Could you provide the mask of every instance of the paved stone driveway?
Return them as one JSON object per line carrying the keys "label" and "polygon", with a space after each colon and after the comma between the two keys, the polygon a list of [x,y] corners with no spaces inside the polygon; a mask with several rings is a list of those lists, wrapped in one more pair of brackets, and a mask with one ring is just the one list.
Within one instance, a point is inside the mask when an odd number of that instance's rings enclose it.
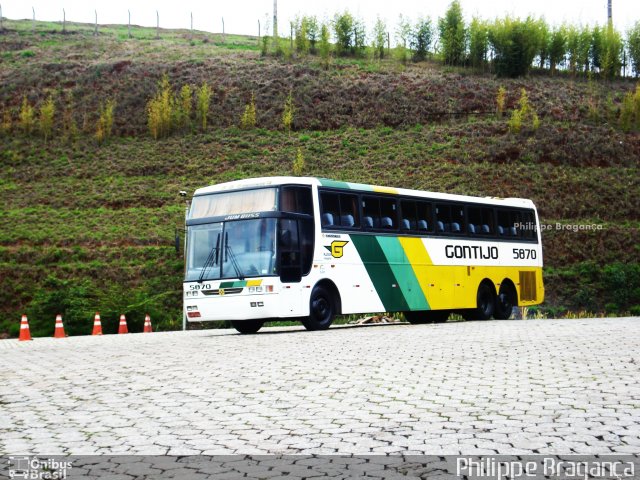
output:
{"label": "paved stone driveway", "polygon": [[640,319],[634,318],[613,319],[469,322],[414,326],[335,327],[325,332],[307,332],[299,328],[266,328],[255,336],[242,336],[230,331],[198,331],[57,339],[37,339],[32,342],[0,341],[0,453],[9,454],[249,454],[349,454],[394,453],[415,454],[640,453]]}

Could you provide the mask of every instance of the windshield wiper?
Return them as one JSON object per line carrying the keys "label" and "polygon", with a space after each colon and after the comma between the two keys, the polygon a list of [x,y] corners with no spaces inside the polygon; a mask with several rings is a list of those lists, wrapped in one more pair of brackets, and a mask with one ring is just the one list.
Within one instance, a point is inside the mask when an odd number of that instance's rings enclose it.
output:
{"label": "windshield wiper", "polygon": [[240,280],[244,280],[245,277],[240,267],[236,257],[231,247],[228,243],[228,234],[229,233],[225,232],[225,263],[229,258],[231,261],[231,263],[237,275]]}
{"label": "windshield wiper", "polygon": [[218,233],[216,242],[215,246],[211,250],[203,266],[203,268],[198,280],[198,283],[202,283],[207,269],[213,266],[218,264],[219,257],[220,243],[220,233]]}

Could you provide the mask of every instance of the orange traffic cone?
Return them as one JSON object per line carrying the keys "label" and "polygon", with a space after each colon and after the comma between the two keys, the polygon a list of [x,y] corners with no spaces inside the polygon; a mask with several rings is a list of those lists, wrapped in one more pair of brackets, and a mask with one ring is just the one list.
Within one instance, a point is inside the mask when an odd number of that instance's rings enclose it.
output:
{"label": "orange traffic cone", "polygon": [[145,316],[145,319],[143,333],[151,333],[153,332],[151,322],[150,317],[147,313]]}
{"label": "orange traffic cone", "polygon": [[124,314],[121,314],[120,318],[118,334],[124,334],[128,333],[128,331],[126,319]]}
{"label": "orange traffic cone", "polygon": [[56,315],[56,320],[55,327],[54,338],[65,338],[66,336],[63,325],[62,321],[62,317],[60,314]]}
{"label": "orange traffic cone", "polygon": [[92,335],[102,335],[102,331],[100,315],[97,311],[94,318],[94,323],[93,328]]}
{"label": "orange traffic cone", "polygon": [[22,314],[20,329],[19,341],[28,341],[32,340],[30,333],[27,316]]}

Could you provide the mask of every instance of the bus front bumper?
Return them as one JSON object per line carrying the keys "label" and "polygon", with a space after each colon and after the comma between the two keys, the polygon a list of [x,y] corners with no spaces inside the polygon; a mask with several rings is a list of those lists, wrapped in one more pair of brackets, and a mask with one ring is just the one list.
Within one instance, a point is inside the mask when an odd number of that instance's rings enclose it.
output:
{"label": "bus front bumper", "polygon": [[184,312],[188,321],[194,322],[213,321],[236,320],[244,320],[274,318],[281,317],[284,309],[280,303],[277,295],[241,295],[233,296],[229,295],[224,297],[189,299],[185,299],[184,304]]}

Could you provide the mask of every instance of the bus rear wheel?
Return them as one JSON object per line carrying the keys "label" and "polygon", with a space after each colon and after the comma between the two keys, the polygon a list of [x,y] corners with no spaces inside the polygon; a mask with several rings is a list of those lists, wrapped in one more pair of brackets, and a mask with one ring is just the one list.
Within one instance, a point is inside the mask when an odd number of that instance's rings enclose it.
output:
{"label": "bus rear wheel", "polygon": [[461,311],[462,315],[465,320],[487,320],[491,318],[494,313],[495,303],[495,297],[494,288],[485,282],[480,284],[477,294],[477,308]]}
{"label": "bus rear wheel", "polygon": [[309,316],[302,319],[302,323],[306,329],[311,331],[328,329],[332,323],[336,314],[336,310],[334,300],[332,296],[326,288],[322,286],[315,286],[310,297],[310,310]]}
{"label": "bus rear wheel", "polygon": [[493,315],[496,320],[506,320],[510,318],[513,308],[517,304],[516,293],[512,285],[508,283],[501,285],[500,289],[495,301],[495,306]]}
{"label": "bus rear wheel", "polygon": [[232,326],[241,334],[250,334],[257,333],[261,329],[264,324],[264,320],[243,320],[241,321],[231,321]]}

